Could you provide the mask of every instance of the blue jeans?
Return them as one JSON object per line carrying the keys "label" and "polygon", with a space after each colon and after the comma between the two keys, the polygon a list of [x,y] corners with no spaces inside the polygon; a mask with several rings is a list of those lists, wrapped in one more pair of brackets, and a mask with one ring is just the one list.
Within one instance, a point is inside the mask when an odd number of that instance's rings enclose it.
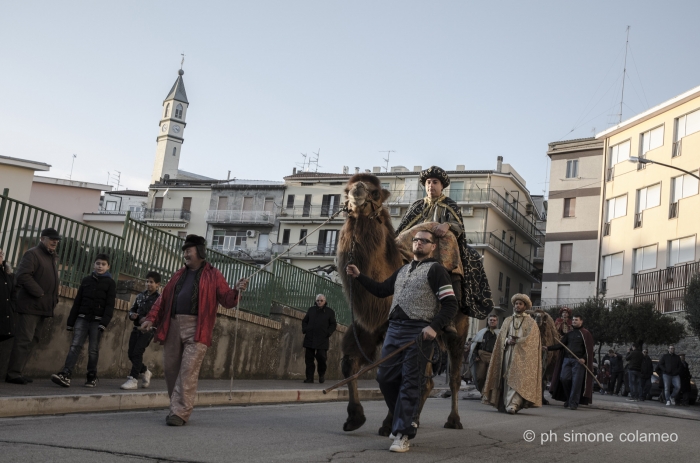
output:
{"label": "blue jeans", "polygon": [[88,375],[96,375],[99,352],[99,344],[102,332],[99,329],[100,322],[96,321],[89,322],[83,318],[79,317],[75,323],[73,331],[73,338],[65,364],[62,372],[70,376],[77,362],[85,342],[89,337],[88,359],[88,363],[87,367]]}
{"label": "blue jeans", "polygon": [[[681,384],[680,383],[680,375],[671,376],[664,373],[663,375],[664,389],[665,397],[668,402],[671,398],[676,399],[680,391]],[[671,383],[673,386],[673,392],[671,395]]]}
{"label": "blue jeans", "polygon": [[641,371],[629,370],[628,373],[628,378],[630,393],[631,398],[639,400],[643,397],[641,382]]}
{"label": "blue jeans", "polygon": [[646,400],[646,397],[650,394],[651,386],[651,378],[642,378],[641,381],[641,391],[642,395],[640,398],[641,402],[642,401]]}
{"label": "blue jeans", "polygon": [[574,409],[577,408],[580,401],[581,391],[586,372],[585,367],[576,359],[568,357],[564,359],[560,376],[560,380],[564,388],[565,395],[568,399],[569,406]]}
{"label": "blue jeans", "polygon": [[[412,439],[416,434],[416,429],[413,425],[420,413],[421,397],[421,389],[425,384],[426,359],[430,359],[432,343],[427,341],[421,341],[408,348],[386,363],[379,366],[377,373],[377,380],[388,407],[393,413],[392,432],[395,436],[399,433]],[[384,357],[397,349],[404,344],[416,339],[424,327],[429,325],[426,321],[418,320],[390,320],[389,326],[382,349],[381,357]],[[422,355],[419,350],[423,351]]]}

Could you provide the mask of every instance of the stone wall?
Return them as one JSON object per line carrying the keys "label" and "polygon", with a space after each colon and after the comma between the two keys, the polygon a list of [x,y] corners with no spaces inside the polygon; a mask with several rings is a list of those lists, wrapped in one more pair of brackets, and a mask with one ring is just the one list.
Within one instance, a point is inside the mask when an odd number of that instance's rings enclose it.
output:
{"label": "stone wall", "polygon": [[[267,318],[244,312],[239,312],[236,354],[233,362],[235,379],[304,379],[305,375],[303,340],[301,325],[304,313],[285,306],[277,305],[272,307],[272,317]],[[55,310],[55,316],[46,320],[42,329],[41,340],[33,350],[25,371],[29,377],[48,377],[62,368],[73,334],[66,330],[66,321],[72,305],[75,290],[63,287],[59,303]],[[139,286],[120,282],[120,299],[112,321],[101,339],[98,375],[104,378],[127,377],[131,366],[128,357],[128,343],[133,324],[127,317],[127,312]],[[219,307],[212,343],[205,357],[200,377],[230,379],[236,324],[235,311]],[[341,379],[340,358],[340,340],[347,327],[339,325],[331,338],[326,377],[331,380]],[[162,346],[152,342],[145,354],[144,361],[157,377],[162,377]],[[0,378],[4,378],[12,340],[0,343]],[[86,375],[87,355],[87,341],[74,373],[75,378]]]}

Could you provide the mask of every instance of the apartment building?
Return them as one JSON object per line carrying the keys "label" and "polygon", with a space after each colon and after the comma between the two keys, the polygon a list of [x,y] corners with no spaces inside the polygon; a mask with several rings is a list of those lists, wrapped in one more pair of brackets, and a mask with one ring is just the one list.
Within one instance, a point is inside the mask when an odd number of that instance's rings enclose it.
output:
{"label": "apartment building", "polygon": [[262,264],[269,262],[271,258],[272,244],[277,241],[280,211],[284,197],[285,187],[284,182],[256,180],[241,180],[237,179],[212,185],[210,202],[206,214],[207,229],[206,238],[211,248],[228,254],[241,260]]}
{"label": "apartment building", "polygon": [[[668,312],[682,309],[682,281],[687,281],[689,265],[698,270],[699,245],[697,236],[700,229],[700,199],[697,176],[700,165],[700,86],[684,93],[598,134],[595,138],[603,142],[605,155],[602,173],[604,184],[601,202],[599,269],[599,291],[608,297],[653,296],[659,309]],[[633,162],[638,158],[650,163]]]}
{"label": "apartment building", "polygon": [[[523,179],[512,166],[503,163],[500,156],[495,170],[471,171],[460,165],[448,172],[452,184],[444,192],[458,203],[462,211],[467,239],[471,246],[484,256],[484,263],[495,303],[504,314],[510,308],[510,296],[518,292],[531,294],[532,285],[539,282],[533,262],[536,249],[544,244],[544,233],[535,225],[541,218]],[[344,186],[351,175],[346,167],[344,174],[305,172],[297,172],[284,178],[286,186],[285,199],[281,213],[278,240],[272,251],[281,252],[299,240],[308,236],[289,256],[293,264],[308,269],[330,268],[334,263],[339,233],[344,221],[343,214],[322,227],[320,231],[311,236],[309,232],[325,221],[342,206]],[[393,166],[387,173],[376,167],[370,172],[378,176],[382,185],[392,193],[387,205],[395,228],[413,202],[424,197],[425,192],[418,179],[423,166],[416,166],[411,170],[402,166]]]}
{"label": "apartment building", "polygon": [[598,268],[599,222],[602,182],[603,150],[603,141],[592,138],[562,141],[549,143],[547,154],[551,160],[549,177],[548,214],[545,246],[539,250],[544,252],[544,261],[542,273],[542,289],[540,305],[576,304],[596,295],[596,277]]}

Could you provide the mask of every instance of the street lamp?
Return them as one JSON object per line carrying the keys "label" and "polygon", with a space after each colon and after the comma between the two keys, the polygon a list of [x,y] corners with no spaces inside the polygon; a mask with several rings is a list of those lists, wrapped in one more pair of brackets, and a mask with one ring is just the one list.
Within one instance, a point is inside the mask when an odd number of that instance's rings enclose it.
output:
{"label": "street lamp", "polygon": [[677,167],[648,159],[640,157],[630,156],[627,161],[631,162],[645,164],[656,164],[680,171],[693,177],[700,180],[699,176],[688,171]]}

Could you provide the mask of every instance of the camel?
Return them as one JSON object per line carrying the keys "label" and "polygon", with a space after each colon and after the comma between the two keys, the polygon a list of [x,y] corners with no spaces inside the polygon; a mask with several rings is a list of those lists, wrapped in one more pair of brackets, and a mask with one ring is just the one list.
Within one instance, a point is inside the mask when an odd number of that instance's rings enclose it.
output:
{"label": "camel", "polygon": [[[556,340],[560,339],[560,335],[555,327],[555,323],[553,319],[548,313],[541,309],[535,309],[527,311],[535,320],[540,332],[542,346],[550,346],[556,344]],[[547,381],[551,379],[556,363],[558,353],[554,351],[549,351],[543,359],[542,384],[543,382],[542,393],[542,402],[544,406],[550,404],[544,397]]]}
{"label": "camel", "polygon": [[[395,239],[395,233],[388,210],[383,205],[391,193],[382,188],[377,176],[369,174],[356,174],[349,179],[345,188],[347,219],[340,233],[337,258],[339,272],[345,292],[352,305],[354,322],[346,332],[342,341],[342,371],[345,378],[353,375],[363,366],[376,359],[378,348],[382,344],[387,329],[391,298],[380,299],[373,296],[343,271],[350,262],[356,265],[362,273],[377,281],[384,281],[403,265],[402,255]],[[460,365],[469,325],[469,317],[460,312],[455,318],[456,334],[442,334],[451,365]],[[344,431],[354,431],[367,421],[359,398],[356,380],[348,384],[349,392],[348,415],[343,427]],[[461,384],[460,369],[455,367],[450,369],[450,386],[452,393],[452,409],[444,428],[463,429],[458,412],[458,392]],[[387,437],[390,433],[394,410],[389,410],[377,434]],[[422,395],[421,410],[433,387],[433,379],[428,379]],[[425,374],[431,376],[431,364]]]}

